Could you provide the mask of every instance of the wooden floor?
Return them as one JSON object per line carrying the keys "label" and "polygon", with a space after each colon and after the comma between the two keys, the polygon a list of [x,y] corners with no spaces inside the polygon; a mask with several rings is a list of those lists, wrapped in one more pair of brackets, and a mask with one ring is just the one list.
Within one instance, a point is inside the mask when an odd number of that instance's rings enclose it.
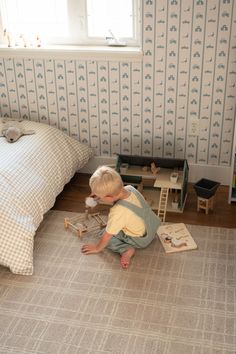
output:
{"label": "wooden floor", "polygon": [[[192,184],[188,184],[188,193],[184,211],[183,213],[172,213],[168,212],[166,215],[166,222],[182,222],[189,224],[212,226],[219,227],[236,228],[236,203],[228,204],[228,187],[224,186],[220,186],[215,194],[214,209],[207,215],[202,211],[197,212],[197,197]],[[65,187],[61,194],[58,196],[53,209],[58,210],[62,210],[76,212],[84,212],[85,208],[85,199],[90,193],[90,189],[88,184],[90,175],[85,174],[76,174],[70,182]],[[100,205],[94,209],[94,213],[98,211],[102,213],[108,212],[109,207],[102,205]]]}

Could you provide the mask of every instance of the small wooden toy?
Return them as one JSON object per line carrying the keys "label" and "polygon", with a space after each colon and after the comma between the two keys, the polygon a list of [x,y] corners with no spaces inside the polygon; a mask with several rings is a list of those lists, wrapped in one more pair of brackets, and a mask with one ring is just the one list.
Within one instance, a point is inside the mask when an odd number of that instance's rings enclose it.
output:
{"label": "small wooden toy", "polygon": [[77,232],[78,237],[83,238],[84,234],[89,232],[103,229],[106,225],[106,223],[102,218],[99,213],[90,214],[88,213],[88,209],[86,209],[84,214],[79,214],[73,217],[64,219],[64,225],[66,229],[69,228]]}
{"label": "small wooden toy", "polygon": [[176,238],[172,238],[171,241],[171,246],[174,247],[178,247],[187,246],[187,242],[186,242],[182,240],[180,240]]}
{"label": "small wooden toy", "polygon": [[167,244],[171,244],[172,247],[178,247],[187,246],[187,243],[184,241],[182,241],[179,239],[186,236],[184,236],[176,238],[173,237],[168,235],[162,234],[163,240],[163,242]]}
{"label": "small wooden toy", "polygon": [[151,164],[151,171],[153,175],[157,175],[158,171],[159,173],[160,167],[157,167],[153,161]]}

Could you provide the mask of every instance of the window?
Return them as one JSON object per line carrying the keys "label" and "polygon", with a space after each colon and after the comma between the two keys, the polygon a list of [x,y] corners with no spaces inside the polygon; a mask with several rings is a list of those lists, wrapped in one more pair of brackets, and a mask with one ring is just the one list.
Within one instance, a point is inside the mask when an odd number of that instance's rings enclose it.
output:
{"label": "window", "polygon": [[140,0],[0,0],[0,31],[6,30],[14,45],[22,45],[22,36],[26,46],[31,46],[38,36],[44,44],[60,44],[83,45],[107,45],[110,37],[110,43],[117,44],[125,43],[130,46],[138,46],[140,43]]}

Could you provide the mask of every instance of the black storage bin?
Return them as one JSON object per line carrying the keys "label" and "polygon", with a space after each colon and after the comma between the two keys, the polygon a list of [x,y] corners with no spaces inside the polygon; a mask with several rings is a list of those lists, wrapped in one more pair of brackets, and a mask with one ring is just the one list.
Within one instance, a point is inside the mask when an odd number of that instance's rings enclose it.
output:
{"label": "black storage bin", "polygon": [[220,184],[219,182],[214,181],[206,179],[202,178],[204,179],[199,180],[194,186],[194,188],[198,196],[202,198],[208,199],[212,197],[215,193],[217,189]]}

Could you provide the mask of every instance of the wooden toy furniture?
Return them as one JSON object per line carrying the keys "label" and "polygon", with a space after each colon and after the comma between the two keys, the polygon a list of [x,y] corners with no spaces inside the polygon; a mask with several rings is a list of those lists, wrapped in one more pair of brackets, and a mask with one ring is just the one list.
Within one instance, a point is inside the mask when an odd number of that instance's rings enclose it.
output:
{"label": "wooden toy furniture", "polygon": [[201,210],[201,209],[205,211],[206,214],[208,214],[209,210],[213,210],[213,208],[214,196],[211,196],[213,197],[207,199],[200,197],[197,198],[197,211]]}
{"label": "wooden toy furniture", "polygon": [[[120,173],[124,184],[142,185],[142,193],[153,210],[156,210],[162,221],[165,221],[166,211],[179,212],[183,212],[184,207],[187,195],[188,175],[189,167],[186,159],[181,159],[164,158],[152,157],[133,156],[125,155],[118,155],[116,166],[116,170]],[[178,198],[178,205],[174,207],[172,206],[172,202]],[[125,169],[121,168],[125,165]]]}
{"label": "wooden toy furniture", "polygon": [[203,178],[193,185],[197,195],[197,210],[198,212],[201,208],[202,209],[204,210],[207,215],[209,211],[209,209],[213,210],[213,206],[214,196],[220,184],[219,182],[214,181],[207,179]]}
{"label": "wooden toy furniture", "polygon": [[100,213],[89,214],[87,210],[86,210],[84,214],[79,214],[73,217],[64,219],[64,225],[66,229],[70,228],[77,233],[78,237],[83,238],[84,234],[89,232],[103,229],[106,225],[106,223],[100,215]]}

